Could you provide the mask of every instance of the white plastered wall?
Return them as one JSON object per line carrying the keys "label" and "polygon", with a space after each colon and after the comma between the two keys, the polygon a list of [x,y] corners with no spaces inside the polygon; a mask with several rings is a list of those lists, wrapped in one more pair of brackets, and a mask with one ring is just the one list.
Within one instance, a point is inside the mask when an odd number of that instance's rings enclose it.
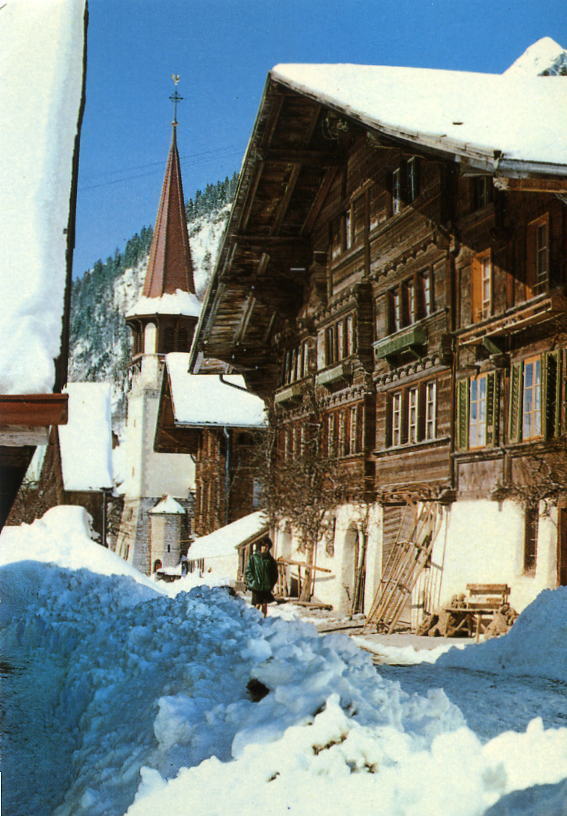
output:
{"label": "white plastered wall", "polygon": [[[521,504],[511,501],[496,502],[487,500],[457,501],[444,510],[443,520],[434,544],[431,571],[426,570],[419,585],[423,588],[424,579],[429,579],[431,586],[429,603],[432,608],[448,602],[454,594],[466,593],[466,583],[507,583],[511,588],[510,603],[520,613],[542,589],[555,586],[557,528],[557,510],[552,507],[548,515],[543,514],[543,503],[540,507],[536,568],[533,574],[524,574],[524,534],[525,510]],[[414,607],[418,607],[423,599],[414,593]]]}
{"label": "white plastered wall", "polygon": [[[367,535],[366,546],[366,570],[364,612],[368,611],[379,577],[379,553],[381,537],[381,509],[376,505],[368,507],[356,504],[343,504],[327,520],[328,531],[323,534],[318,544],[315,564],[329,571],[316,570],[315,574],[314,597],[321,602],[331,604],[336,614],[347,615],[351,612],[355,576],[355,556],[363,545],[363,536]],[[281,524],[275,532],[275,555],[305,563],[305,553],[299,549],[300,541],[297,531],[293,531],[289,525]],[[293,573],[297,571],[292,567],[290,571]]]}

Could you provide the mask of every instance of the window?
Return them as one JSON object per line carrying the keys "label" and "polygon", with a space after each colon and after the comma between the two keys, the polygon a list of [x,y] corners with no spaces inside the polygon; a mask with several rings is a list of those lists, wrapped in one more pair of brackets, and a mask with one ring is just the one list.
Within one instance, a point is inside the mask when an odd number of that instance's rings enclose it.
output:
{"label": "window", "polygon": [[335,455],[336,451],[335,418],[335,414],[333,413],[327,416],[327,456],[332,457]]}
{"label": "window", "polygon": [[481,209],[487,206],[493,199],[493,187],[492,178],[487,176],[479,176],[472,179],[472,204],[473,210]]}
{"label": "window", "polygon": [[402,441],[402,392],[395,392],[391,398],[391,445],[396,446],[401,445]]}
{"label": "window", "polygon": [[419,394],[417,386],[408,390],[408,443],[416,443],[418,440],[418,398]]}
{"label": "window", "polygon": [[469,408],[470,412],[469,421],[469,447],[472,449],[486,446],[486,419],[487,397],[487,375],[481,375],[470,380],[470,397]]}
{"label": "window", "polygon": [[425,415],[424,438],[428,440],[434,439],[436,435],[436,381],[426,383],[425,389]]}
{"label": "window", "polygon": [[538,530],[539,514],[537,505],[528,505],[525,510],[524,537],[523,570],[524,574],[534,574],[536,569],[537,553]]}
{"label": "window", "polygon": [[492,314],[493,300],[493,279],[492,260],[491,249],[475,254],[472,264],[472,322],[476,322],[487,318]]}
{"label": "window", "polygon": [[389,291],[390,333],[395,332],[433,313],[434,309],[433,288],[433,272],[429,267],[403,281]]}
{"label": "window", "polygon": [[499,373],[493,371],[457,381],[456,388],[456,444],[457,450],[475,449],[494,446],[498,441],[499,393]]}
{"label": "window", "polygon": [[358,407],[353,405],[350,409],[349,426],[349,449],[350,453],[355,453],[359,451],[358,438]]}
{"label": "window", "polygon": [[417,157],[411,157],[406,164],[407,171],[406,186],[406,200],[408,204],[412,202],[419,196],[419,161]]}
{"label": "window", "polygon": [[403,203],[402,196],[402,172],[401,167],[395,169],[392,174],[392,214],[397,214],[401,211]]}
{"label": "window", "polygon": [[282,384],[288,384],[294,382],[308,376],[309,372],[310,355],[309,340],[307,339],[302,342],[298,348],[289,350],[284,355],[282,377]]}
{"label": "window", "polygon": [[546,291],[549,279],[549,217],[547,213],[528,224],[527,235],[527,265],[526,288],[526,297],[530,298]]}
{"label": "window", "polygon": [[387,444],[394,447],[406,444],[415,444],[423,441],[436,439],[436,381],[429,381],[394,392],[390,395],[387,434]]}
{"label": "window", "polygon": [[542,428],[541,419],[541,361],[539,357],[534,359],[526,360],[523,367],[523,395],[522,418],[522,438],[525,440],[540,437]]}
{"label": "window", "polygon": [[546,439],[559,436],[561,431],[561,407],[563,383],[562,370],[562,356],[559,349],[512,363],[510,377],[509,422],[509,439],[511,443],[541,438]]}
{"label": "window", "polygon": [[413,157],[408,160],[402,162],[399,167],[393,170],[392,175],[392,214],[396,214],[400,212],[404,204],[409,204],[416,200],[419,194],[419,158]]}
{"label": "window", "polygon": [[324,338],[325,345],[324,354],[324,365],[328,366],[338,362],[350,356],[355,350],[354,323],[354,315],[350,314],[325,329]]}
{"label": "window", "polygon": [[433,313],[434,309],[433,270],[431,268],[427,268],[419,273],[418,286],[421,300],[420,307],[422,316],[428,316]]}

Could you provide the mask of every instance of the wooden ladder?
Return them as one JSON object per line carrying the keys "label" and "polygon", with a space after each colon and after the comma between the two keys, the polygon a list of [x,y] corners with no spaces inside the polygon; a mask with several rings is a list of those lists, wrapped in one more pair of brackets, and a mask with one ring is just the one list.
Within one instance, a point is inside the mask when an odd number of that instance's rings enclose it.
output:
{"label": "wooden ladder", "polygon": [[414,517],[409,536],[403,535],[407,520],[402,516],[395,546],[393,547],[383,570],[382,577],[366,620],[365,630],[392,633],[415,586],[419,577],[431,554],[438,515],[438,505],[434,502],[422,505],[420,512],[412,503],[405,508],[405,513],[410,512]]}

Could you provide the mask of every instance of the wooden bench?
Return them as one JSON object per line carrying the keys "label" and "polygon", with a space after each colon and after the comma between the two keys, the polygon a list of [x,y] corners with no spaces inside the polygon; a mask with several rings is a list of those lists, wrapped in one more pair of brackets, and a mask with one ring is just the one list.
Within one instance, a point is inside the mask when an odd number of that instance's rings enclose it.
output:
{"label": "wooden bench", "polygon": [[495,614],[508,600],[510,593],[510,587],[506,584],[467,584],[468,597],[464,598],[460,603],[444,607],[445,611],[455,616],[455,623],[454,632],[464,631],[471,637],[474,633],[478,642],[481,633],[485,632]]}

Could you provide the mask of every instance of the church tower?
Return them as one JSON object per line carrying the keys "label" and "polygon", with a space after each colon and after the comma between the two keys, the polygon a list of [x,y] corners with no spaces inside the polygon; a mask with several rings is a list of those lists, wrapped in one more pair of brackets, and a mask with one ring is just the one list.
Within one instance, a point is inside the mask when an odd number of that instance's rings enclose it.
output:
{"label": "church tower", "polygon": [[150,574],[158,561],[165,565],[172,559],[159,548],[171,546],[152,541],[151,511],[167,495],[177,500],[177,507],[191,508],[194,483],[194,464],[190,455],[156,453],[154,444],[165,355],[170,352],[189,352],[201,305],[196,297],[177,142],[177,104],[181,99],[176,88],[171,98],[174,104],[171,141],[142,295],[125,317],[133,338],[127,422],[125,436],[125,483],[124,506],[116,551],[142,572]]}

